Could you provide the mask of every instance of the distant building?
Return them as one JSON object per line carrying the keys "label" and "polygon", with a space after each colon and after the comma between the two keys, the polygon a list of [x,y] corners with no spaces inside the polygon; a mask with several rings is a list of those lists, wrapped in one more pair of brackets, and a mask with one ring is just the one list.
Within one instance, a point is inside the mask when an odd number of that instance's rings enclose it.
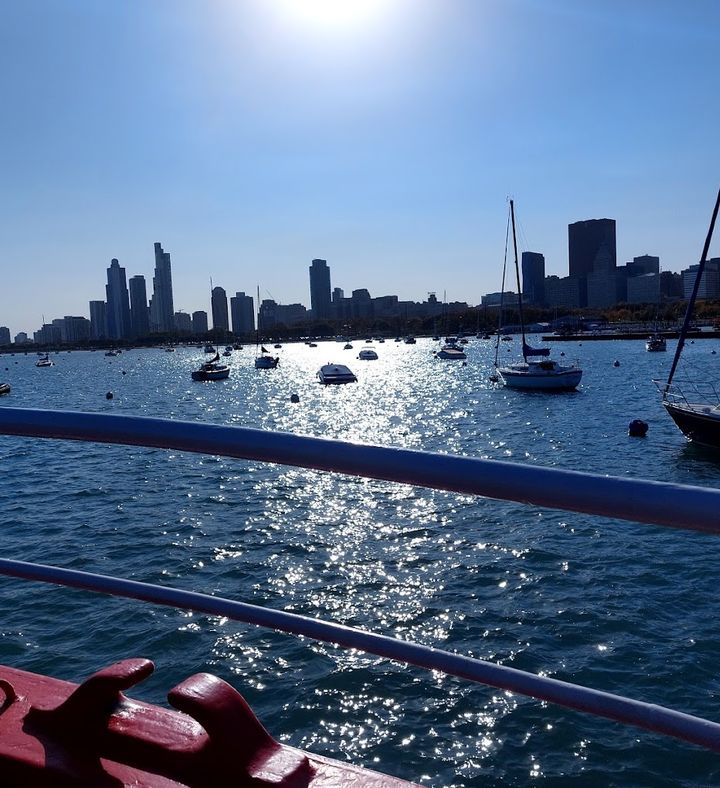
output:
{"label": "distant building", "polygon": [[632,304],[655,304],[660,302],[662,294],[660,273],[654,273],[650,272],[628,278],[627,283],[627,303]]}
{"label": "distant building", "polygon": [[211,296],[211,302],[213,325],[213,330],[219,330],[229,331],[228,305],[226,291],[221,287],[217,286],[212,289]]}
{"label": "distant building", "polygon": [[510,306],[518,305],[518,295],[512,291],[506,291],[504,292],[494,292],[481,296],[481,305],[488,307],[498,307],[502,304]]}
{"label": "distant building", "polygon": [[238,292],[230,300],[230,307],[232,322],[232,330],[234,334],[240,336],[253,333],[255,329],[254,302],[252,297],[242,292]]}
{"label": "distant building", "polygon": [[639,276],[647,274],[659,274],[660,270],[660,265],[659,256],[643,255],[632,258],[634,259],[630,262],[626,263],[627,272],[629,277]]}
{"label": "distant building", "polygon": [[153,278],[153,294],[150,304],[150,331],[157,333],[173,332],[174,328],[174,313],[170,254],[164,251],[160,243],[154,243],[155,264],[155,270]]}
{"label": "distant building", "polygon": [[369,318],[374,317],[373,302],[368,290],[364,288],[352,290],[351,300],[352,306],[352,318],[359,319]]}
{"label": "distant building", "polygon": [[309,319],[309,315],[305,306],[299,303],[285,305],[281,304],[277,304],[275,308],[275,315],[276,323],[291,326],[305,322]]}
{"label": "distant building", "polygon": [[607,308],[627,300],[627,274],[625,268],[612,271],[599,271],[589,273],[586,278],[587,295],[586,306],[597,309]]}
{"label": "distant building", "polygon": [[[617,268],[616,239],[616,224],[614,219],[593,219],[573,223],[568,226],[569,278],[580,281],[577,290],[580,302],[577,306],[584,307],[588,305],[587,279],[589,275],[614,273]],[[564,296],[574,300],[575,286],[565,284]],[[546,301],[548,305],[559,305],[551,304],[546,292]]]}
{"label": "distant building", "polygon": [[[700,280],[697,296],[698,299],[716,299],[720,297],[720,258],[712,258],[706,261],[703,274]],[[682,272],[683,289],[684,291],[683,296],[687,301],[691,296],[699,267],[699,263],[690,267]]]}
{"label": "distant building", "polygon": [[545,275],[545,259],[543,254],[536,252],[531,252],[527,251],[522,253],[521,263],[522,273],[522,291],[523,299],[526,303],[536,305],[543,305],[545,301],[545,289],[544,285]]}
{"label": "distant building", "polygon": [[546,305],[550,307],[578,308],[583,304],[587,303],[587,277],[570,277],[560,278],[556,276],[548,276],[545,280],[545,297]]}
{"label": "distant building", "polygon": [[44,324],[39,330],[34,332],[34,341],[36,344],[49,345],[55,345],[60,344],[61,340],[60,328],[51,324]]}
{"label": "distant building", "polygon": [[136,338],[148,336],[150,332],[149,311],[148,306],[145,277],[141,275],[137,275],[130,278],[129,283],[130,310],[131,318],[131,335]]}
{"label": "distant building", "polygon": [[108,337],[112,339],[123,339],[130,336],[130,313],[128,292],[126,282],[125,269],[120,267],[117,259],[112,259],[111,264],[107,271],[106,299],[107,307],[107,325]]}
{"label": "distant building", "polygon": [[107,328],[106,303],[103,301],[89,301],[90,322],[91,326],[90,331],[90,337],[94,340],[102,340],[108,337]]}
{"label": "distant building", "polygon": [[20,332],[14,336],[14,345],[23,345],[28,344],[32,341],[28,337],[27,333],[23,332]]}
{"label": "distant building", "polygon": [[315,319],[327,319],[332,317],[331,300],[331,289],[330,270],[325,259],[313,259],[309,268],[310,280],[311,310]]}
{"label": "distant building", "polygon": [[192,333],[196,335],[206,334],[208,331],[208,316],[206,311],[196,311],[192,313]]}
{"label": "distant building", "polygon": [[190,334],[192,331],[192,320],[190,314],[181,311],[174,313],[174,324],[176,332]]}
{"label": "distant building", "polygon": [[5,346],[11,344],[11,336],[9,328],[4,326],[0,326],[0,346]]}
{"label": "distant building", "polygon": [[275,301],[271,299],[264,299],[261,303],[259,308],[258,323],[258,330],[261,336],[270,329],[275,327],[277,323],[277,305]]}
{"label": "distant building", "polygon": [[62,342],[75,344],[89,341],[91,334],[91,322],[87,318],[80,316],[65,316],[62,321],[63,325],[61,329]]}

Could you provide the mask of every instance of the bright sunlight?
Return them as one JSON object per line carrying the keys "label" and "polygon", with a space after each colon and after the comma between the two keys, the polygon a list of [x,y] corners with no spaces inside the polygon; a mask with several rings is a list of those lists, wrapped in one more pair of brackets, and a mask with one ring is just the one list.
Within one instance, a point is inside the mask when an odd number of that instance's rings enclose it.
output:
{"label": "bright sunlight", "polygon": [[310,29],[334,32],[356,30],[363,28],[380,19],[392,3],[392,0],[272,0],[278,15],[286,22],[300,24]]}

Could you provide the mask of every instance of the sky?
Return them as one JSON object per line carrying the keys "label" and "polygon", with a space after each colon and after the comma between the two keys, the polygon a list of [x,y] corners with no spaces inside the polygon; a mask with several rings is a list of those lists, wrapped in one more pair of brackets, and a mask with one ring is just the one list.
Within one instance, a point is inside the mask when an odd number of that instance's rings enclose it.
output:
{"label": "sky", "polygon": [[642,254],[659,255],[662,269],[678,271],[698,261],[720,179],[720,64],[720,4],[714,0],[604,0],[601,4],[568,0],[75,0],[9,0],[0,14],[0,325],[29,333],[56,316],[88,314],[88,302],[105,298],[106,268],[117,257],[129,276],[144,274],[151,292],[156,240],[172,255],[175,310],[209,309],[210,281],[227,289],[310,306],[308,268],[313,257],[328,260],[333,287],[423,301],[429,292],[475,304],[483,294],[500,290],[509,196],[515,198],[520,248],[544,253],[547,276],[568,274],[567,224],[605,216],[617,221],[618,264]]}

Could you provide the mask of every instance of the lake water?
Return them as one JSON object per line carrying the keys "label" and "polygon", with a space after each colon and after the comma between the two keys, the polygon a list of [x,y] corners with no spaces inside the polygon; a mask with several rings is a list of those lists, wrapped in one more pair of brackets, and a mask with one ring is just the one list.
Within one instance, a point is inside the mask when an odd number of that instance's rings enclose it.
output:
{"label": "lake water", "polygon": [[[575,682],[720,720],[720,628],[718,620],[717,537],[300,469],[162,450],[0,437],[3,555],[205,592],[343,623]],[[141,655],[156,661],[156,673],[130,695],[163,704],[168,688],[194,672],[209,671],[227,680],[243,693],[270,732],[286,743],[434,786],[511,785],[707,785],[720,783],[720,761],[712,752],[521,697],[372,657],[216,618],[23,581],[0,579],[0,663],[78,681],[111,661]],[[14,387],[0,405],[142,415],[259,428],[608,474],[716,487],[720,461],[688,445],[663,410],[652,379],[666,376],[675,342],[664,353],[646,353],[642,342],[557,343],[552,355],[581,360],[585,375],[577,393],[555,395],[514,392],[490,384],[494,343],[471,339],[466,366],[434,359],[431,339],[415,344],[373,343],[380,360],[363,363],[340,343],[284,345],[278,370],[254,370],[255,347],[234,352],[230,380],[203,385],[189,379],[204,354],[195,348],[166,353],[158,349],[131,350],[114,359],[99,352],[59,353],[52,368],[37,369],[34,355],[0,356],[0,378]],[[326,362],[347,363],[358,375],[359,383],[335,388],[318,385],[316,371]],[[703,339],[687,347],[688,362],[704,372],[720,366],[720,341]],[[636,417],[649,422],[646,439],[628,438],[626,425]],[[501,358],[513,359],[520,342],[501,346]]]}

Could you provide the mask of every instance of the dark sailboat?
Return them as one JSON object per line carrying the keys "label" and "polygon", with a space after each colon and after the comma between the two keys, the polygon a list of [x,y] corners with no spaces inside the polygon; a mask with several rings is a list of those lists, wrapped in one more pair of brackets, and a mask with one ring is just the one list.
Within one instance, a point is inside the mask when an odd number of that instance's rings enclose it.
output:
{"label": "dark sailboat", "polygon": [[708,379],[701,380],[696,377],[683,379],[675,379],[675,375],[691,322],[701,280],[705,267],[720,204],[720,191],[719,189],[692,291],[687,307],[676,350],[667,381],[664,385],[655,382],[661,389],[663,397],[662,403],[673,420],[689,441],[714,449],[720,450],[720,389]]}

